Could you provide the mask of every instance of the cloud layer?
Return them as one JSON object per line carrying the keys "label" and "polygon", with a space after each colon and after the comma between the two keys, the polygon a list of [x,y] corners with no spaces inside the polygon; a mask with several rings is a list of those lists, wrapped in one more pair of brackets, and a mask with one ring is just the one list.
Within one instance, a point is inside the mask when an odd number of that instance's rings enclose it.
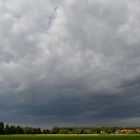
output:
{"label": "cloud layer", "polygon": [[140,95],[139,97],[140,87],[140,45],[140,4],[139,0],[78,0],[40,0],[1,0],[0,5],[0,80],[0,120],[7,122],[14,123],[37,125],[44,127],[49,127],[57,125],[64,126],[78,126],[101,125],[139,125],[140,114],[139,106]]}

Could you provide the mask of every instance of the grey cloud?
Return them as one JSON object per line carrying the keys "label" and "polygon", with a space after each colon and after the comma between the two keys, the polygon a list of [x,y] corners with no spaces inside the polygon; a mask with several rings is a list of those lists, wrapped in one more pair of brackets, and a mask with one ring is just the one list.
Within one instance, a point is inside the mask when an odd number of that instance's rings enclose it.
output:
{"label": "grey cloud", "polygon": [[[113,124],[109,123],[110,119],[115,120],[114,125],[119,125],[119,122],[127,124],[127,121],[131,118],[139,117],[139,110],[135,107],[139,105],[139,77],[140,65],[139,63],[140,59],[139,54],[140,50],[139,45],[140,31],[139,22],[140,24],[139,16],[140,12],[139,5],[139,1],[126,0],[76,0],[78,1],[70,0],[69,1],[63,0],[13,0],[1,0],[0,3],[0,41],[0,111],[1,109],[0,119],[8,122],[38,125],[43,125],[43,122],[49,123],[50,127],[56,124],[70,125],[74,125],[73,122],[78,125],[89,125],[89,123],[99,125]],[[15,115],[17,121],[13,120]],[[131,108],[132,112],[128,113]]]}
{"label": "grey cloud", "polygon": [[119,87],[122,88],[128,87],[137,86],[139,87],[140,81],[140,76],[130,76],[132,77],[128,77],[128,78],[121,81]]}

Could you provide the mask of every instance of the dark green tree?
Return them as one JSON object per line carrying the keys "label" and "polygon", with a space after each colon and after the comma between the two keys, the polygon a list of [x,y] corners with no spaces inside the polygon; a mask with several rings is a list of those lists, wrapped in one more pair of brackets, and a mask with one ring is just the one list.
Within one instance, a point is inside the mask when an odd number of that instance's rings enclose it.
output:
{"label": "dark green tree", "polygon": [[34,128],[33,131],[34,134],[41,134],[42,133],[40,128]]}
{"label": "dark green tree", "polygon": [[0,134],[4,134],[4,123],[2,122],[0,122]]}
{"label": "dark green tree", "polygon": [[25,135],[26,134],[34,134],[34,132],[33,128],[29,127],[26,127],[23,129]]}
{"label": "dark green tree", "polygon": [[46,129],[41,132],[44,134],[50,134],[50,130],[48,129]]}
{"label": "dark green tree", "polygon": [[10,128],[8,124],[5,126],[4,132],[5,130],[5,134],[10,134]]}
{"label": "dark green tree", "polygon": [[11,125],[10,128],[10,134],[16,134],[16,127],[13,125]]}
{"label": "dark green tree", "polygon": [[52,134],[58,134],[60,130],[60,128],[56,127],[55,126],[52,130]]}
{"label": "dark green tree", "polygon": [[23,134],[24,132],[23,133],[23,128],[19,126],[17,126],[16,129],[16,134]]}

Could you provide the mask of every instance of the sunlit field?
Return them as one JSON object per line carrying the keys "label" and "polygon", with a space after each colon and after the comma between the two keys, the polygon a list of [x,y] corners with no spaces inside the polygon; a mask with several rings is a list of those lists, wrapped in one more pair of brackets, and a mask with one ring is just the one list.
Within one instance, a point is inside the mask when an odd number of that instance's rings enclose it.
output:
{"label": "sunlit field", "polygon": [[95,135],[97,136],[93,135],[7,135],[3,136],[0,136],[0,140],[140,140],[140,135],[100,135],[102,136],[98,135],[99,136]]}

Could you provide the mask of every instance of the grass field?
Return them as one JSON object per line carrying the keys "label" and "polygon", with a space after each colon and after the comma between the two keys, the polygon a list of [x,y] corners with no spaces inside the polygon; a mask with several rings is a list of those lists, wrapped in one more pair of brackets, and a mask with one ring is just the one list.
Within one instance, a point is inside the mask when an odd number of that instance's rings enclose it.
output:
{"label": "grass field", "polygon": [[0,140],[140,140],[140,135],[124,135],[112,136],[114,135],[106,136],[101,136],[85,135],[10,135],[8,136],[0,136]]}

